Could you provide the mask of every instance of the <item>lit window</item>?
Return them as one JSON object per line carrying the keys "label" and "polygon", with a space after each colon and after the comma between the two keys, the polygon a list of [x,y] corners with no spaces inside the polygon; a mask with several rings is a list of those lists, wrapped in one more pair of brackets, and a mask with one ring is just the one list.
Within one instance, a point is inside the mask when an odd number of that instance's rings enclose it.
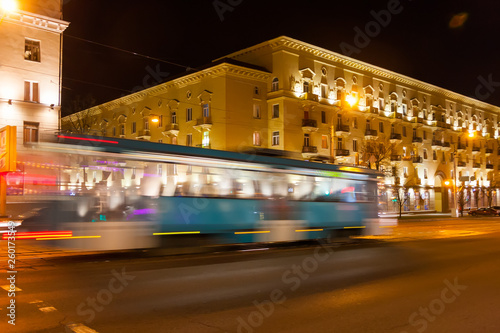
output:
{"label": "lit window", "polygon": [[304,147],[309,147],[310,145],[310,135],[308,134],[304,134]]}
{"label": "lit window", "polygon": [[186,121],[191,121],[192,119],[192,108],[187,108],[186,111]]}
{"label": "lit window", "polygon": [[186,141],[186,146],[192,146],[192,134],[187,134]]}
{"label": "lit window", "polygon": [[278,91],[279,89],[279,80],[278,78],[274,78],[272,82],[272,89],[270,90],[274,91]]}
{"label": "lit window", "polygon": [[328,147],[328,136],[326,135],[322,135],[322,147],[323,149],[327,149]]}
{"label": "lit window", "polygon": [[24,122],[23,143],[28,143],[37,142],[39,141],[38,137],[39,127],[39,123],[29,122]]}
{"label": "lit window", "polygon": [[175,136],[173,137],[172,138],[172,143],[173,145],[177,145],[177,137]]}
{"label": "lit window", "polygon": [[274,104],[273,107],[273,118],[279,118],[279,104]]}
{"label": "lit window", "polygon": [[202,147],[204,148],[206,148],[210,147],[210,141],[209,132],[207,131],[206,130],[203,134]]}
{"label": "lit window", "polygon": [[275,146],[279,145],[279,131],[276,131],[272,133],[272,145]]}
{"label": "lit window", "polygon": [[177,120],[176,113],[174,110],[172,113],[171,111],[171,123],[173,124],[177,124]]}
{"label": "lit window", "polygon": [[256,132],[253,133],[253,145],[256,146],[260,146],[261,144],[261,142],[260,133],[256,131]]}
{"label": "lit window", "polygon": [[39,102],[39,86],[38,82],[26,81],[25,80],[24,87],[24,101],[33,102]]}
{"label": "lit window", "polygon": [[41,60],[40,43],[41,42],[28,39],[25,39],[25,52],[24,56],[25,60],[40,62]]}

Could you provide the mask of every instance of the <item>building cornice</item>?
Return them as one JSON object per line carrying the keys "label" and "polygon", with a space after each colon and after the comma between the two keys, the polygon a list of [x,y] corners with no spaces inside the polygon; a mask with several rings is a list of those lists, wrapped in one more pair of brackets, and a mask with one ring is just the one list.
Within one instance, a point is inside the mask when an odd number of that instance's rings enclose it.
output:
{"label": "building cornice", "polygon": [[240,66],[226,63],[223,63],[218,65],[180,77],[141,91],[120,98],[86,110],[81,111],[67,117],[73,116],[78,117],[78,114],[82,112],[90,112],[93,116],[96,112],[100,113],[102,109],[113,109],[136,102],[141,101],[148,97],[155,97],[163,99],[160,95],[168,92],[172,88],[182,88],[192,84],[200,83],[203,78],[222,76],[233,76],[242,78],[251,79],[263,82],[267,82],[271,74],[269,73]]}
{"label": "building cornice", "polygon": [[57,33],[62,33],[68,27],[70,23],[68,22],[41,15],[36,14],[20,10],[14,12],[6,13],[4,20],[16,24],[25,25],[39,29]]}
{"label": "building cornice", "polygon": [[244,55],[268,48],[274,52],[277,50],[290,49],[311,54],[319,58],[367,73],[377,77],[383,78],[410,87],[421,90],[426,93],[437,94],[476,108],[483,109],[500,113],[500,107],[489,104],[425,82],[388,70],[333,52],[286,36],[279,37],[233,53],[224,57],[235,59]]}

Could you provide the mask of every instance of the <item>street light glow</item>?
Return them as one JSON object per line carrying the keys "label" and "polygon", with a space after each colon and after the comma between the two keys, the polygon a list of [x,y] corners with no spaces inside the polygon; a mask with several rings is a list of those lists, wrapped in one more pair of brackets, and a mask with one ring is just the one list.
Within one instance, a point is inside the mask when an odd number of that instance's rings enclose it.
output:
{"label": "street light glow", "polygon": [[468,133],[469,138],[474,138],[475,136],[475,132],[473,131],[469,131],[469,135]]}
{"label": "street light glow", "polygon": [[357,101],[357,100],[354,96],[350,95],[347,95],[346,98],[346,102],[352,107]]}
{"label": "street light glow", "polygon": [[151,121],[154,123],[158,123],[159,121],[159,119],[155,117],[154,119],[153,117]]}
{"label": "street light glow", "polygon": [[17,10],[17,2],[14,0],[0,0],[0,7],[3,11],[7,12],[11,12]]}

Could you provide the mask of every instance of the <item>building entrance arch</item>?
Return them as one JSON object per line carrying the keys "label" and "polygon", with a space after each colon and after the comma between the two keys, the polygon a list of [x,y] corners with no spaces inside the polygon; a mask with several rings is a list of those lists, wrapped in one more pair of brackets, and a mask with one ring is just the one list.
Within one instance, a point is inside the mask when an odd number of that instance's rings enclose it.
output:
{"label": "building entrance arch", "polygon": [[442,171],[438,171],[435,175],[434,180],[434,207],[437,212],[450,212],[450,207],[454,206],[450,199],[453,200],[452,187],[447,187],[444,183],[446,179],[446,175]]}

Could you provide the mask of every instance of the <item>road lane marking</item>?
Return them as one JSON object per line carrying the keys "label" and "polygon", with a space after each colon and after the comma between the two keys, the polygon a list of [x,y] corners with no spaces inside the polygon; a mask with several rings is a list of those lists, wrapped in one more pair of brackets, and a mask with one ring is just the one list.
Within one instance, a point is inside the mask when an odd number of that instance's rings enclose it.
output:
{"label": "road lane marking", "polygon": [[76,323],[78,324],[73,324],[67,325],[67,329],[68,328],[74,332],[77,333],[98,333],[98,332],[82,324]]}
{"label": "road lane marking", "polygon": [[[3,289],[7,291],[12,291],[11,287],[9,286],[11,285],[4,285],[0,286]],[[14,286],[14,291],[22,291],[22,289],[21,289],[16,286],[15,288]]]}
{"label": "road lane marking", "polygon": [[39,308],[40,311],[46,313],[57,311],[57,309],[51,306],[47,307]]}

